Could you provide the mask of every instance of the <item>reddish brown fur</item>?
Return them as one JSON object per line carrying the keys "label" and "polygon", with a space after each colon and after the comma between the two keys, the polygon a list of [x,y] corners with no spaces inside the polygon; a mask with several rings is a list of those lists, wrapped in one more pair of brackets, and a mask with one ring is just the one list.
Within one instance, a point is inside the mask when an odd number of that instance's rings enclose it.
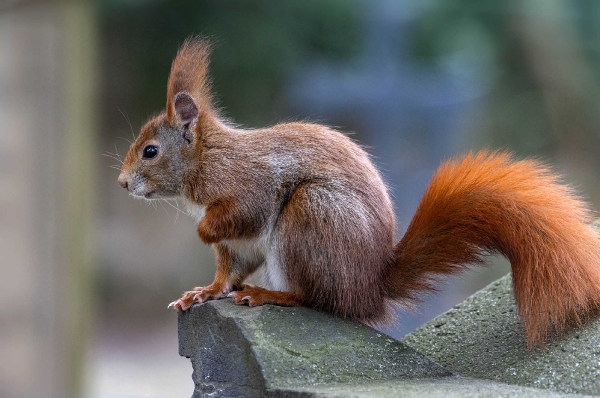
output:
{"label": "reddish brown fur", "polygon": [[584,317],[600,307],[600,240],[598,232],[587,224],[593,217],[583,202],[574,195],[569,187],[558,184],[556,175],[540,164],[531,160],[514,162],[508,154],[482,152],[444,163],[435,174],[404,237],[395,249],[400,267],[391,268],[387,281],[389,295],[395,299],[414,299],[416,292],[436,289],[436,275],[458,273],[466,264],[482,263],[484,253],[499,252],[509,259],[512,265],[514,292],[520,316],[527,330],[529,345],[543,341],[552,324],[560,333],[571,319],[580,325]]}
{"label": "reddish brown fur", "polygon": [[259,232],[260,221],[251,217],[244,217],[239,215],[244,211],[239,204],[233,199],[214,200],[208,208],[205,216],[199,224],[197,230],[200,238],[207,244],[216,243],[224,239],[250,238],[256,236]]}
{"label": "reddish brown fur", "polygon": [[257,286],[247,285],[243,285],[242,289],[232,292],[231,296],[234,300],[236,304],[245,304],[251,307],[267,304],[272,304],[282,306],[298,306],[303,304],[302,299],[293,293],[268,290]]}
{"label": "reddish brown fur", "polygon": [[[214,244],[217,255],[217,273],[211,286],[196,288],[172,304],[179,310],[186,310],[191,304],[225,296],[232,291],[237,303],[250,304],[306,305],[342,316],[372,323],[385,318],[390,302],[410,303],[418,299],[419,293],[436,289],[436,276],[457,273],[469,263],[481,263],[485,252],[500,252],[511,260],[515,294],[530,344],[542,342],[552,324],[560,332],[570,320],[579,323],[600,305],[600,240],[597,232],[585,224],[591,219],[586,206],[566,187],[557,183],[557,177],[535,161],[513,162],[508,154],[483,152],[443,164],[436,173],[404,238],[395,246],[395,219],[385,185],[365,152],[345,136],[324,126],[305,123],[289,123],[258,130],[239,130],[224,123],[212,107],[207,75],[209,46],[202,39],[190,39],[179,50],[169,77],[167,111],[145,125],[126,157],[119,182],[136,196],[151,198],[182,196],[199,219],[198,234],[204,242]],[[265,268],[272,290],[243,285],[245,278],[260,267]],[[154,159],[141,158],[146,145],[156,145],[160,150]]]}

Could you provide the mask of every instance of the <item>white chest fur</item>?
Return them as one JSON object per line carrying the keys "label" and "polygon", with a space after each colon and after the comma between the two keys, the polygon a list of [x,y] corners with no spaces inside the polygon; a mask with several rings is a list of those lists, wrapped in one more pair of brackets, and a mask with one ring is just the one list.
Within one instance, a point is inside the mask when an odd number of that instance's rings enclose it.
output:
{"label": "white chest fur", "polygon": [[195,222],[199,222],[202,220],[206,213],[206,206],[199,205],[190,201],[186,198],[183,198],[184,202],[186,206],[187,213],[197,221]]}
{"label": "white chest fur", "polygon": [[222,242],[234,253],[235,253],[236,257],[240,261],[251,264],[262,264],[265,260],[265,256],[267,248],[264,239],[258,238],[244,239],[226,240]]}
{"label": "white chest fur", "polygon": [[264,279],[262,285],[267,288],[278,291],[289,291],[289,284],[282,267],[279,257],[278,246],[275,239],[268,233],[262,233],[259,237],[252,239],[229,240],[224,242],[236,255],[239,261],[255,264],[260,264],[264,269]]}

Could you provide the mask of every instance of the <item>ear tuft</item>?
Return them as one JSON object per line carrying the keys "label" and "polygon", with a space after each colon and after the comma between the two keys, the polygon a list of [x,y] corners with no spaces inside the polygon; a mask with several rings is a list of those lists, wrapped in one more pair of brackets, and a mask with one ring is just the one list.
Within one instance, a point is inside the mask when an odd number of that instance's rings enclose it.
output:
{"label": "ear tuft", "polygon": [[180,92],[175,96],[173,106],[178,119],[183,125],[187,130],[192,122],[198,119],[199,113],[199,109],[194,100],[188,93],[184,92]]}
{"label": "ear tuft", "polygon": [[176,116],[176,111],[174,106],[177,96],[182,93],[186,93],[193,98],[197,108],[201,108],[203,112],[210,112],[211,104],[210,82],[208,77],[209,57],[211,45],[208,39],[199,36],[189,38],[185,41],[179,50],[173,62],[167,85],[167,104],[166,108],[168,121],[174,124]]}

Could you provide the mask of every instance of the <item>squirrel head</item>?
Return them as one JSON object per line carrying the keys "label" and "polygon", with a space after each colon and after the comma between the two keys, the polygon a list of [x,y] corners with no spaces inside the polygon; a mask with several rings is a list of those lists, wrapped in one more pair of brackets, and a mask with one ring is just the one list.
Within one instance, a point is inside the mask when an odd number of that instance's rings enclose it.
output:
{"label": "squirrel head", "polygon": [[211,123],[215,118],[211,105],[211,98],[207,76],[210,45],[207,40],[198,37],[186,40],[180,49],[172,65],[167,87],[167,102],[166,111],[153,118],[143,126],[139,135],[132,144],[124,160],[118,182],[134,196],[149,199],[169,198],[181,195],[186,174],[195,169],[199,157],[203,132],[210,128]]}

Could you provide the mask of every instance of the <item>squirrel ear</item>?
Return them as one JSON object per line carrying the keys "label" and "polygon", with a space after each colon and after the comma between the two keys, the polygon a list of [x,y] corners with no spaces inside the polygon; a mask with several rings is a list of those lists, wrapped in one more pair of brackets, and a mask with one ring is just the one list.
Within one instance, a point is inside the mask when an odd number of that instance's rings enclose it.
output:
{"label": "squirrel ear", "polygon": [[195,122],[197,120],[199,113],[199,109],[194,100],[188,93],[184,92],[180,92],[175,96],[173,106],[178,119],[183,125],[186,130],[189,129],[191,123]]}

